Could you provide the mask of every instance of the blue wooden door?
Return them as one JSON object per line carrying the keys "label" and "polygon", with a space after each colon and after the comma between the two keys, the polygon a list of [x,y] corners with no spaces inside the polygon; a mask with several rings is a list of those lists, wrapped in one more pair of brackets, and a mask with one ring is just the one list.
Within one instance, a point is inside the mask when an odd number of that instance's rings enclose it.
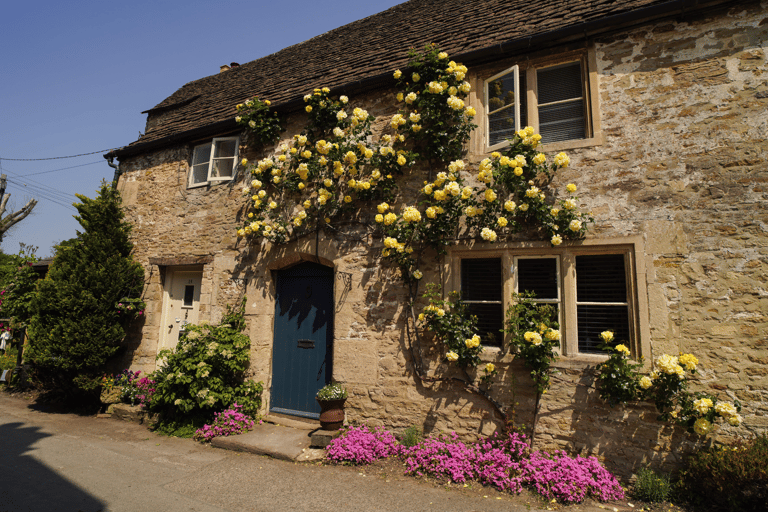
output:
{"label": "blue wooden door", "polygon": [[333,270],[318,264],[306,262],[285,270],[278,271],[273,350],[273,363],[270,411],[311,418],[319,418],[320,409],[315,399],[316,392],[329,382],[332,374],[333,299]]}

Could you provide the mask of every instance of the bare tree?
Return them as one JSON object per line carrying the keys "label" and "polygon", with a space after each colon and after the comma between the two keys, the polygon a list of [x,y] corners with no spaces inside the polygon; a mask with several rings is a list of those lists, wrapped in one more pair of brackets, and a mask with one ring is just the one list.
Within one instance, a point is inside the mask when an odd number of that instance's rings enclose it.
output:
{"label": "bare tree", "polygon": [[13,226],[25,218],[30,214],[37,203],[37,199],[31,199],[20,209],[5,216],[7,204],[10,198],[11,193],[5,193],[6,187],[6,174],[1,174],[0,179],[0,244],[6,232]]}

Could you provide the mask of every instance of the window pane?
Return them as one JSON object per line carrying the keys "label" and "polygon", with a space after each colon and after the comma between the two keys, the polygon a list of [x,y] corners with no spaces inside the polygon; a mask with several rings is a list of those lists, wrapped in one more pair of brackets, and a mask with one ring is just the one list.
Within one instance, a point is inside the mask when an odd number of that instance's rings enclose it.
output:
{"label": "window pane", "polygon": [[481,259],[463,259],[461,269],[462,297],[463,301],[489,301],[493,303],[479,303],[467,302],[468,311],[477,317],[477,326],[483,344],[493,346],[500,346],[503,338],[500,332],[503,321],[502,288],[503,290],[501,262],[501,258],[485,258]]}
{"label": "window pane", "polygon": [[586,139],[586,122],[583,99],[578,101],[539,107],[539,131],[542,138],[542,143],[548,143],[566,140]]}
{"label": "window pane", "polygon": [[466,259],[462,260],[461,282],[462,282],[462,299],[466,301],[502,301],[502,286],[501,263],[500,258],[484,258],[482,259]]}
{"label": "window pane", "polygon": [[609,330],[614,332],[614,345],[623,342],[630,342],[629,313],[625,266],[625,258],[623,254],[608,254],[606,255],[585,255],[576,257],[577,303],[589,302],[624,303],[628,305],[598,305],[577,304],[577,316],[580,352],[600,352],[599,346],[603,343],[599,336],[602,331]]}
{"label": "window pane", "polygon": [[512,107],[490,114],[488,119],[489,125],[489,145],[494,145],[503,142],[508,139],[513,137],[516,130],[515,128],[514,107]]}
{"label": "window pane", "polygon": [[557,66],[549,67],[537,70],[537,75],[538,101],[539,105],[570,99],[583,97],[583,85],[581,68],[581,64],[579,61]]}
{"label": "window pane", "polygon": [[191,184],[205,183],[207,180],[209,164],[206,162],[199,165],[192,166],[192,170]]}
{"label": "window pane", "polygon": [[234,163],[235,163],[234,158],[229,158],[227,159],[220,159],[216,160],[212,163],[211,172],[211,178],[232,177],[233,173]]}
{"label": "window pane", "polygon": [[237,139],[231,140],[220,140],[216,141],[216,147],[214,153],[214,158],[221,158],[234,157],[236,153],[237,147]]}
{"label": "window pane", "polygon": [[189,307],[193,306],[195,287],[194,285],[186,285],[185,288],[183,303],[183,306]]}
{"label": "window pane", "polygon": [[527,291],[531,291],[535,293],[537,299],[558,299],[557,268],[557,260],[554,258],[533,258],[527,259],[519,258],[517,261],[517,282],[518,294]]}
{"label": "window pane", "polygon": [[578,325],[578,352],[602,352],[599,347],[603,343],[599,336],[602,331],[609,330],[614,332],[614,345],[621,343],[629,343],[629,323],[628,306],[577,305]]}
{"label": "window pane", "polygon": [[500,346],[503,340],[503,336],[501,332],[503,317],[503,308],[502,304],[487,304],[467,303],[469,313],[477,317],[477,324],[478,332],[481,337],[482,344],[490,346]]}
{"label": "window pane", "polygon": [[542,137],[542,143],[545,143],[586,138],[587,132],[586,128],[585,99],[581,61],[570,63],[537,70],[537,90],[539,109],[539,131]]}
{"label": "window pane", "polygon": [[[516,130],[514,105],[515,101],[514,90],[514,71],[488,83],[489,139],[489,145],[494,145],[502,142],[509,138],[513,137]],[[520,96],[519,100],[521,129],[527,124],[526,103],[525,70],[519,70],[519,88]]]}
{"label": "window pane", "polygon": [[193,153],[192,164],[194,166],[200,164],[209,162],[212,143],[208,143],[202,145],[196,146]]}
{"label": "window pane", "polygon": [[576,257],[577,298],[577,302],[614,302],[628,303],[624,254],[611,254],[609,255],[585,255]]}

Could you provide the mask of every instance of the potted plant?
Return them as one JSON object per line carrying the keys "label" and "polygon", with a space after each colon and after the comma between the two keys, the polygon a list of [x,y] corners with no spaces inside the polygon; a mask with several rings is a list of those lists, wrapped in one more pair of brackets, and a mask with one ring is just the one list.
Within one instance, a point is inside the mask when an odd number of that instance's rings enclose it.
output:
{"label": "potted plant", "polygon": [[343,424],[345,415],[344,410],[344,405],[349,393],[341,383],[333,382],[320,389],[317,393],[316,398],[321,408],[320,421],[322,430],[339,430]]}

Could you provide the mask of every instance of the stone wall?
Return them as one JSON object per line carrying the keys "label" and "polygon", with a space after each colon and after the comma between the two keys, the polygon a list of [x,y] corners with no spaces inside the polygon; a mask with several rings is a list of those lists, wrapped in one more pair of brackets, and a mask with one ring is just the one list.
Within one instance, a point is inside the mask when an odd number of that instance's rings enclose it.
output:
{"label": "stone wall", "polygon": [[[768,58],[768,3],[760,2],[685,21],[660,20],[652,25],[594,40],[602,144],[569,151],[572,163],[555,184],[577,183],[585,209],[593,211],[598,222],[588,238],[595,241],[639,236],[645,273],[636,276],[645,292],[639,312],[648,327],[642,355],[648,360],[663,353],[693,352],[699,357],[702,370],[694,387],[744,403],[742,429],[721,428],[709,440],[764,431],[768,425],[768,331],[767,327],[768,265]],[[337,277],[335,285],[334,378],[345,383],[350,391],[346,417],[351,421],[401,428],[416,424],[428,431],[454,430],[467,437],[490,433],[500,426],[490,406],[482,399],[447,384],[421,385],[412,373],[404,324],[407,295],[394,270],[380,264],[380,240],[364,229],[345,234],[321,232],[316,246],[314,238],[278,247],[258,243],[249,247],[235,236],[244,203],[237,183],[186,189],[190,146],[180,146],[120,162],[126,173],[120,181],[138,257],[147,271],[147,317],[132,354],[133,369],[153,371],[160,326],[163,272],[170,262],[205,256],[201,320],[214,321],[245,292],[252,357],[250,375],[265,383],[265,408],[269,403],[275,284],[269,269],[300,254],[316,255],[332,263]],[[682,455],[704,442],[655,421],[656,412],[648,405],[611,409],[598,400],[593,377],[595,358],[562,357],[550,392],[544,396],[537,435],[538,444],[601,455],[611,468],[627,475],[645,462],[673,468]],[[532,424],[533,393],[526,370],[510,356],[492,348],[482,357],[497,364],[501,373],[492,391],[505,403],[516,403],[516,423]],[[393,90],[351,99],[380,119],[375,130],[379,133],[396,110]],[[471,69],[471,80],[501,71],[508,61]],[[437,280],[451,264],[441,260],[424,269],[426,280]],[[414,170],[402,192],[406,199],[425,177]],[[293,115],[286,136],[299,132],[303,118]],[[433,350],[431,371],[445,372]],[[467,159],[476,162],[486,155],[474,152]],[[477,90],[473,102],[481,109]]]}

